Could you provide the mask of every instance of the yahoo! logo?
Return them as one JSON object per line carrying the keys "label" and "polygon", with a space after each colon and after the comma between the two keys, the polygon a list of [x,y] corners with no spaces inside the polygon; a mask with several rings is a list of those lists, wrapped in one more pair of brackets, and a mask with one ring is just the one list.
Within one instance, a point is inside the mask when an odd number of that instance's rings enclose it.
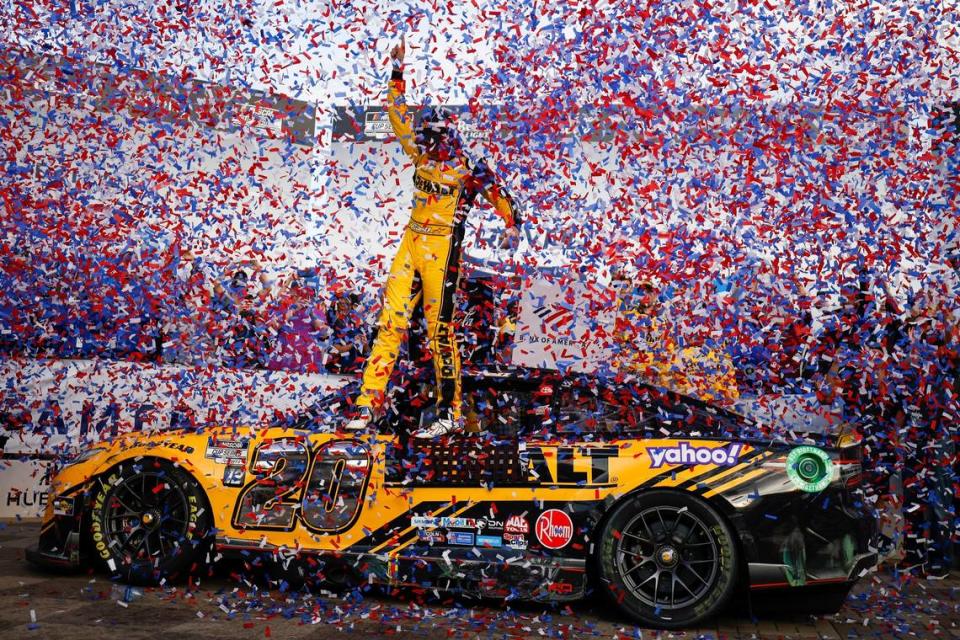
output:
{"label": "yahoo! logo", "polygon": [[651,468],[661,468],[664,464],[675,465],[685,465],[712,464],[722,466],[732,466],[737,464],[744,445],[737,443],[732,443],[728,446],[716,448],[707,446],[695,446],[687,442],[680,442],[676,445],[665,447],[647,447],[647,451],[652,460]]}

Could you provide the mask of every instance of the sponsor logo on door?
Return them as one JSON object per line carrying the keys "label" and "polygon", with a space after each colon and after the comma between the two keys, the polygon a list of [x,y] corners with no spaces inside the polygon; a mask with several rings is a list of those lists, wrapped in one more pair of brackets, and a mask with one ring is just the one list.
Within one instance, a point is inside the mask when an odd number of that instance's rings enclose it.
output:
{"label": "sponsor logo on door", "polygon": [[573,524],[571,518],[566,512],[555,509],[550,509],[539,516],[535,524],[535,533],[540,544],[549,549],[560,549],[564,547],[573,539]]}
{"label": "sponsor logo on door", "polygon": [[524,534],[529,534],[529,525],[527,519],[521,515],[511,515],[506,521],[504,528],[505,533]]}

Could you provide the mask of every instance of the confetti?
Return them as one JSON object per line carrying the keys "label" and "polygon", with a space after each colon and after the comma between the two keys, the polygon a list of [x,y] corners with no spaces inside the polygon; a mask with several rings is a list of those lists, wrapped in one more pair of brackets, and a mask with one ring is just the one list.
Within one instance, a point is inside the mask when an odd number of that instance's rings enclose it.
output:
{"label": "confetti", "polygon": [[[8,10],[2,67],[4,173],[0,245],[0,404],[5,478],[17,478],[4,515],[35,518],[42,507],[37,488],[47,470],[35,454],[60,466],[87,447],[131,432],[273,424],[311,432],[332,429],[351,413],[382,305],[380,292],[409,216],[413,169],[394,138],[383,107],[391,46],[406,38],[408,104],[452,107],[466,154],[492,168],[525,215],[519,247],[500,247],[502,224],[490,206],[478,203],[465,221],[457,333],[465,363],[482,367],[541,361],[568,376],[588,369],[603,381],[646,380],[663,399],[676,391],[749,414],[757,437],[815,441],[845,428],[863,448],[863,459],[837,465],[883,524],[881,556],[906,552],[904,574],[943,571],[958,531],[956,492],[960,283],[957,181],[960,116],[955,19],[933,2],[842,3],[838,2],[508,3],[494,0],[445,5],[336,3],[306,12],[295,3],[217,0],[156,8],[106,0],[96,3],[20,3]],[[663,409],[655,417],[609,416],[602,408],[650,398],[605,398],[588,391],[537,409],[537,436],[596,442],[625,422],[653,437],[681,432],[697,436],[701,417]],[[432,357],[418,318],[392,381],[396,389],[430,377]],[[445,474],[415,445],[401,439],[392,453],[401,490]],[[484,389],[474,424],[503,437],[515,422],[514,399]],[[410,416],[431,403],[427,393],[391,415],[400,433],[417,428]],[[340,623],[368,612],[357,604],[335,614]],[[366,501],[374,509],[395,487],[382,487]],[[709,428],[730,428],[706,409]],[[837,505],[821,499],[808,507],[827,511]],[[305,610],[308,619],[335,615]]]}

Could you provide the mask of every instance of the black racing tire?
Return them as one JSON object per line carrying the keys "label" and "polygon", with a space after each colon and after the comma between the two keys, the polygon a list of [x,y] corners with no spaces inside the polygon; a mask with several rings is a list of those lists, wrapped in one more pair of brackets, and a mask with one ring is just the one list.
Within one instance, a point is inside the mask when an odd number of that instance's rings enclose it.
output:
{"label": "black racing tire", "polygon": [[92,557],[116,579],[135,585],[155,585],[161,582],[172,582],[189,575],[204,559],[211,547],[210,540],[212,515],[203,489],[191,474],[165,460],[142,458],[121,463],[99,477],[93,488],[93,498],[90,513],[89,543]]}
{"label": "black racing tire", "polygon": [[724,607],[735,590],[738,580],[739,555],[733,529],[711,505],[689,494],[675,491],[656,490],[629,496],[614,506],[602,529],[596,558],[602,589],[620,610],[642,625],[670,629],[689,627],[716,614]]}

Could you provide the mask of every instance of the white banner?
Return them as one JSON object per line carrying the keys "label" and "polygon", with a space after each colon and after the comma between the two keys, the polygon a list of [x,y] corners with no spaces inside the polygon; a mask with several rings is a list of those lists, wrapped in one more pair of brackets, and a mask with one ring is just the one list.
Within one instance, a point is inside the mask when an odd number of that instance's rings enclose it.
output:
{"label": "white banner", "polygon": [[617,298],[613,290],[596,283],[566,282],[562,280],[532,279],[525,282],[521,296],[519,317],[515,335],[511,362],[515,365],[551,369],[590,372],[609,366],[613,355],[608,336],[612,335],[617,309]]}
{"label": "white banner", "polygon": [[49,480],[47,476],[47,470],[51,462],[43,460],[0,460],[0,518],[40,518],[48,500]]}
{"label": "white banner", "polygon": [[264,426],[281,415],[291,417],[348,382],[349,377],[274,371],[235,370],[94,360],[46,360],[8,359],[0,361],[0,416],[0,434],[9,437],[3,450],[7,454],[53,454],[73,451],[80,445],[132,430],[147,431],[167,429],[177,422],[176,415],[192,420],[199,425]]}

